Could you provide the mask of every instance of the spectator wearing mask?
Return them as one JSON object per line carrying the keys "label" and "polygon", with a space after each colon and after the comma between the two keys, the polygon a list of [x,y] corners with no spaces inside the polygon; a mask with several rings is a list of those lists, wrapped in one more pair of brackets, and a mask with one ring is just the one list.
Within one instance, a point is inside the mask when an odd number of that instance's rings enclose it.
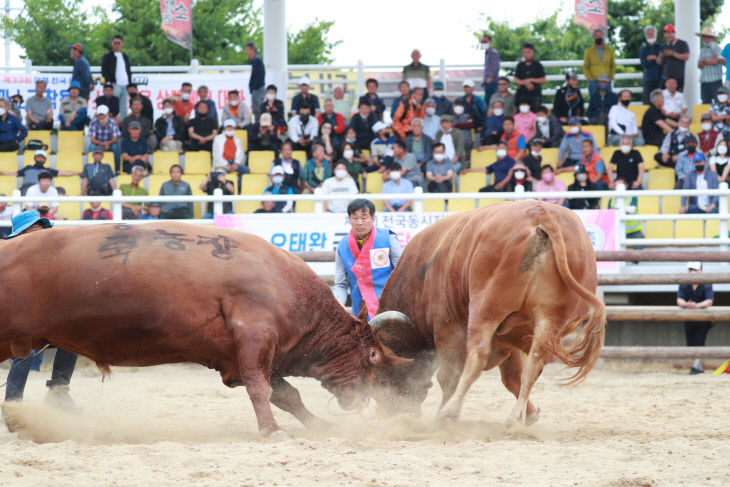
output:
{"label": "spectator wearing mask", "polygon": [[45,80],[37,80],[35,83],[35,91],[34,96],[28,99],[26,103],[26,116],[27,128],[31,130],[52,130],[53,126],[53,103],[46,95],[47,84]]}
{"label": "spectator wearing mask", "polygon": [[383,101],[377,93],[377,91],[379,84],[375,78],[370,78],[366,80],[366,85],[367,93],[363,95],[359,98],[358,105],[359,107],[365,101],[371,108],[370,112],[373,113],[377,120],[382,120],[385,110],[385,106]]}
{"label": "spectator wearing mask", "polygon": [[[335,145],[339,146],[345,131],[347,123],[345,117],[340,113],[335,110],[335,104],[332,98],[327,98],[324,102],[324,111],[319,114],[317,118],[320,127],[326,122],[330,124],[332,129],[332,135]],[[349,116],[349,109],[346,114]]]}
{"label": "spectator wearing mask", "polygon": [[[228,100],[223,110],[221,118],[223,123],[224,122],[229,119],[235,121],[235,128],[244,129],[252,122],[251,113],[247,105],[240,103],[240,96],[238,90],[232,90],[228,92]],[[263,85],[262,90],[260,99],[263,99]],[[259,105],[254,104],[255,107],[260,107],[260,103]]]}
{"label": "spectator wearing mask", "polygon": [[[170,175],[170,180],[163,183],[160,190],[159,196],[175,196],[192,195],[192,191],[190,185],[186,182],[181,180],[183,172],[182,168],[179,164],[175,164],[170,167],[169,173]],[[161,213],[161,218],[166,219],[189,219],[193,218],[193,202],[166,202],[162,204]]]}
{"label": "spectator wearing mask", "polygon": [[[208,98],[209,91],[208,86],[202,85],[197,89],[198,97],[198,103],[203,102],[207,105],[208,109],[207,113],[207,117],[212,119],[218,122],[217,109],[215,101]],[[196,109],[197,111],[197,104]]]}
{"label": "spectator wearing mask", "polygon": [[167,152],[181,152],[183,147],[183,141],[185,137],[185,122],[182,117],[176,114],[174,110],[174,101],[168,98],[163,101],[163,113],[155,122],[154,128],[158,138],[160,137],[159,150]]}
{"label": "spectator wearing mask", "polygon": [[717,140],[720,135],[720,132],[716,131],[712,122],[711,114],[707,113],[701,116],[701,132],[697,134],[697,136],[699,143],[700,151],[707,155],[715,153],[715,147]]}
{"label": "spectator wearing mask", "polygon": [[[295,189],[286,184],[286,175],[282,166],[274,166],[269,174],[272,183],[264,192],[264,194],[281,195],[292,195],[298,193]],[[294,200],[288,200],[284,201],[278,201],[274,202],[274,206],[276,212],[285,213],[289,213],[293,210],[294,204]]]}
{"label": "spectator wearing mask", "polygon": [[283,172],[282,173],[284,177],[283,184],[293,189],[298,194],[301,190],[301,185],[302,163],[298,160],[293,158],[293,151],[292,142],[287,140],[282,143],[279,157],[274,160],[268,174],[273,175],[275,167],[281,167]]}
{"label": "spectator wearing mask", "polygon": [[598,77],[597,83],[598,89],[593,96],[590,97],[588,106],[587,115],[591,124],[596,125],[607,125],[608,119],[608,114],[611,108],[618,103],[618,96],[609,89],[610,85],[610,79],[607,75],[603,74]]}
{"label": "spectator wearing mask", "polygon": [[404,139],[412,130],[411,121],[415,118],[419,118],[423,119],[425,115],[425,108],[423,104],[423,89],[419,88],[415,88],[411,97],[407,103],[401,103],[393,116],[392,128],[394,132],[400,139]]}
{"label": "spectator wearing mask", "polygon": [[[580,167],[578,171],[576,172],[574,182],[566,189],[571,192],[588,191],[597,191],[598,187],[589,179],[587,171],[585,167]],[[598,209],[600,198],[572,198],[567,200],[567,206],[573,210],[577,210]]]}
{"label": "spectator wearing mask", "polygon": [[18,94],[11,95],[10,100],[9,108],[10,113],[14,114],[18,119],[22,120],[21,109],[24,100],[22,95]]}
{"label": "spectator wearing mask", "polygon": [[487,34],[483,34],[481,40],[481,48],[485,51],[484,70],[482,82],[482,86],[484,87],[484,100],[489,101],[491,97],[497,90],[497,86],[501,62],[500,56],[498,51],[492,47],[492,40],[491,36]]}
{"label": "spectator wearing mask", "polygon": [[500,77],[497,84],[498,89],[497,92],[492,95],[489,100],[489,106],[492,107],[495,101],[499,100],[503,103],[504,116],[513,116],[515,111],[515,94],[509,91],[510,81],[507,77]]}
{"label": "spectator wearing mask", "polygon": [[584,109],[584,101],[579,87],[578,74],[571,71],[566,74],[566,83],[558,89],[555,95],[553,109],[554,114],[562,124],[567,124],[569,119],[574,116],[582,118],[585,114]]}
{"label": "spectator wearing mask", "polygon": [[[24,210],[34,209],[38,208],[40,211],[40,202],[47,199],[58,198],[58,191],[52,184],[52,176],[50,172],[43,171],[38,176],[38,183],[31,186],[28,189],[25,196],[28,198],[37,198],[36,200],[26,203]],[[56,219],[58,208],[58,201],[51,203],[46,203],[48,206],[48,215],[43,215],[51,219]]]}
{"label": "spectator wearing mask", "polygon": [[[120,99],[116,96],[114,96],[114,84],[107,82],[103,88],[103,94],[94,100],[97,108],[103,105],[108,107],[109,111],[109,116],[115,120],[119,126],[120,122]],[[126,116],[126,112],[122,115]]]}
{"label": "spectator wearing mask", "polygon": [[[265,94],[265,83],[266,71],[264,63],[258,53],[258,48],[255,42],[250,41],[245,44],[244,50],[251,63],[251,73],[249,81],[249,91],[251,95],[252,108],[257,119],[261,113],[261,108]],[[243,128],[245,125],[238,125]],[[250,123],[250,117],[249,121],[246,125]]]}
{"label": "spectator wearing mask", "polygon": [[530,142],[530,152],[522,158],[522,161],[529,171],[528,179],[534,183],[538,182],[540,176],[543,158],[542,157],[543,140],[537,137]]}
{"label": "spectator wearing mask", "polygon": [[277,134],[277,130],[272,121],[271,113],[263,112],[259,118],[259,121],[249,125],[248,130],[248,151],[267,151],[271,150],[277,153],[281,146],[281,141]]}
{"label": "spectator wearing mask", "polygon": [[452,192],[452,183],[454,175],[454,166],[452,161],[446,157],[444,145],[438,142],[434,144],[432,158],[426,164],[426,176],[428,193],[448,193]]}
{"label": "spectator wearing mask", "polygon": [[639,56],[643,73],[643,103],[647,105],[651,104],[651,93],[655,90],[660,88],[662,73],[662,67],[657,63],[658,57],[662,50],[662,44],[657,42],[657,28],[651,25],[644,28],[644,34],[646,42],[640,47]]}
{"label": "spectator wearing mask", "polygon": [[466,169],[461,171],[461,174],[472,172],[484,172],[487,174],[494,174],[494,184],[485,186],[479,190],[481,192],[505,191],[505,187],[509,181],[508,177],[510,170],[515,165],[515,160],[508,155],[508,144],[504,141],[500,141],[497,148],[496,153],[497,160],[487,167]]}
{"label": "spectator wearing mask", "polygon": [[34,161],[33,165],[27,165],[17,171],[0,171],[0,175],[23,177],[23,183],[21,187],[22,194],[25,194],[27,188],[37,183],[40,174],[44,172],[50,173],[52,177],[63,176],[80,176],[82,173],[75,171],[61,171],[52,168],[46,167],[47,157],[47,153],[43,150],[36,150],[34,153]]}
{"label": "spectator wearing mask", "polygon": [[607,75],[609,83],[609,91],[611,88],[611,81],[615,78],[616,68],[615,58],[612,48],[605,44],[605,38],[603,28],[598,28],[593,31],[594,44],[585,50],[583,68],[583,72],[588,82],[589,96],[592,98],[598,92],[599,78],[602,75]]}
{"label": "spectator wearing mask", "polygon": [[324,181],[332,176],[332,168],[330,163],[325,160],[324,148],[320,145],[315,145],[312,149],[312,158],[307,161],[304,168],[303,183],[303,193],[313,193],[315,188],[321,187]]}
{"label": "spectator wearing mask", "polygon": [[277,98],[277,87],[273,84],[267,86],[266,90],[265,99],[262,104],[260,110],[261,114],[266,113],[270,114],[273,125],[277,130],[278,134],[282,134],[286,131],[287,127],[285,108],[283,102]]}
{"label": "spectator wearing mask", "polygon": [[315,116],[311,115],[312,107],[305,103],[298,103],[298,114],[291,118],[289,122],[289,132],[290,138],[294,144],[295,150],[305,150],[309,155],[311,152],[311,145],[313,140],[317,137],[319,130],[319,125]]}
{"label": "spectator wearing mask", "polygon": [[[555,173],[553,169],[550,165],[544,165],[541,169],[541,178],[535,187],[535,192],[561,192],[566,190],[565,183],[560,179],[555,177]],[[567,199],[563,198],[540,198],[545,202],[563,205]]]}
{"label": "spectator wearing mask", "polygon": [[298,85],[300,92],[292,98],[291,111],[292,116],[296,116],[301,113],[300,107],[306,105],[310,110],[312,115],[315,116],[319,114],[320,108],[319,98],[315,95],[309,92],[310,85],[310,81],[307,76],[303,76],[298,80]]}
{"label": "spectator wearing mask", "polygon": [[114,189],[116,189],[115,174],[111,167],[107,164],[103,163],[104,149],[100,146],[96,146],[93,150],[93,162],[86,164],[83,169],[81,176],[81,195],[111,195]]}
{"label": "spectator wearing mask", "polygon": [[506,176],[507,182],[504,188],[504,192],[515,192],[519,186],[526,192],[532,191],[532,182],[530,181],[531,175],[529,170],[522,161],[516,161],[515,163]]}
{"label": "spectator wearing mask", "polygon": [[82,220],[113,220],[113,213],[108,209],[101,206],[101,202],[95,201],[90,203],[90,208],[85,209],[82,215]]}
{"label": "spectator wearing mask", "polygon": [[714,123],[714,129],[722,134],[723,138],[730,139],[730,101],[727,87],[721,86],[717,91],[717,98],[712,102],[709,113]]}
{"label": "spectator wearing mask", "polygon": [[[719,179],[717,174],[710,170],[706,170],[706,158],[700,153],[696,153],[693,158],[694,170],[688,173],[685,178],[682,189],[719,189]],[[680,213],[718,213],[718,196],[713,196],[702,195],[698,196],[682,196]]]}
{"label": "spectator wearing mask", "polygon": [[720,48],[716,43],[717,35],[714,34],[711,27],[705,27],[696,35],[700,37],[702,41],[698,64],[700,71],[701,99],[703,104],[707,104],[711,103],[718,89],[722,84],[723,75],[722,68],[726,60],[722,57]]}
{"label": "spectator wearing mask", "polygon": [[[410,180],[402,176],[402,170],[401,165],[397,162],[393,162],[390,168],[388,180],[383,184],[382,193],[387,194],[406,194],[414,192],[414,186]],[[384,212],[402,212],[411,211],[412,200],[384,200]]]}
{"label": "spectator wearing mask", "polygon": [[503,101],[496,99],[488,112],[490,113],[486,118],[485,126],[480,138],[480,144],[477,148],[478,151],[495,148],[503,133],[504,112],[503,107]]}
{"label": "spectator wearing mask", "polygon": [[[542,105],[538,110],[535,125],[535,137],[541,139],[544,147],[554,148],[558,148],[565,134],[560,121],[552,114],[550,114],[548,108]],[[527,139],[532,140],[533,138]]]}
{"label": "spectator wearing mask", "polygon": [[119,138],[121,134],[119,127],[114,119],[109,116],[109,107],[102,105],[96,109],[96,116],[89,125],[88,135],[91,141],[89,148],[92,152],[96,146],[102,147],[104,151],[112,151],[114,154],[114,162],[115,172],[118,173],[120,169],[120,162],[121,150],[119,142]]}
{"label": "spectator wearing mask", "polygon": [[532,140],[536,133],[535,124],[537,121],[537,115],[531,111],[529,104],[522,102],[519,106],[519,112],[514,115],[515,126],[517,131],[523,135],[526,141]]}
{"label": "spectator wearing mask", "polygon": [[697,147],[698,143],[696,138],[691,134],[686,137],[684,143],[685,151],[678,155],[675,167],[674,165],[676,182],[675,188],[683,189],[686,178],[692,173],[694,166],[694,161],[698,159],[705,161],[704,155],[697,152]]}
{"label": "spectator wearing mask", "polygon": [[710,169],[717,174],[718,174],[720,182],[727,182],[730,178],[730,158],[728,154],[728,143],[723,139],[718,139],[715,147],[713,151],[716,154],[710,157]]}
{"label": "spectator wearing mask", "polygon": [[[83,130],[85,125],[89,122],[89,118],[87,114],[87,100],[80,96],[81,90],[80,85],[78,81],[71,81],[68,91],[69,96],[61,100],[61,104],[59,116],[59,120],[61,123],[61,130],[79,131]],[[0,99],[0,103],[2,103],[3,99]]]}
{"label": "spectator wearing mask", "polygon": [[[354,152],[353,160],[361,165],[366,168],[371,162],[368,156],[365,155],[359,147],[356,134],[354,128],[350,126],[346,130],[344,139],[344,143],[350,144]],[[371,134],[372,136],[372,129]]]}
{"label": "spectator wearing mask", "polygon": [[350,126],[355,132],[356,136],[355,136],[358,149],[369,149],[374,137],[373,127],[379,120],[378,116],[372,112],[372,105],[367,101],[361,99],[358,109],[358,113],[354,114],[351,118],[350,122]]}
{"label": "spectator wearing mask", "polygon": [[651,92],[651,104],[645,113],[642,120],[642,133],[645,143],[649,145],[661,146],[664,139],[664,134],[670,132],[677,127],[677,122],[665,116],[662,111],[663,103],[663,95],[661,90],[657,89]]}
{"label": "spectator wearing mask", "polygon": [[186,124],[189,122],[191,114],[195,107],[194,103],[191,99],[192,95],[192,84],[188,82],[183,82],[181,86],[180,93],[179,95],[174,95],[172,98],[174,102],[174,110],[175,114],[182,118]]}
{"label": "spectator wearing mask", "polygon": [[687,113],[688,107],[682,92],[677,90],[678,85],[677,80],[673,78],[665,80],[665,88],[663,92],[664,101],[663,112],[666,116],[674,120],[678,120],[681,115]]}
{"label": "spectator wearing mask", "polygon": [[[358,193],[357,187],[353,179],[349,176],[345,163],[339,162],[334,165],[333,176],[326,179],[321,186],[323,195],[338,195],[347,194],[354,195]],[[333,213],[343,213],[347,211],[349,200],[324,200],[324,207],[325,211]]]}
{"label": "spectator wearing mask", "polygon": [[[213,171],[206,176],[206,178],[199,184],[199,189],[209,195],[214,195],[215,189],[221,189],[224,196],[235,194],[235,187],[233,182],[227,179],[224,172]],[[214,202],[208,202],[206,206],[206,214],[202,217],[205,219],[214,219]],[[222,210],[224,214],[229,214],[233,213],[233,206],[232,202],[224,202],[222,206]]]}
{"label": "spectator wearing mask", "polygon": [[608,126],[609,130],[608,145],[617,146],[623,136],[630,136],[633,141],[633,145],[640,146],[645,143],[640,133],[635,114],[628,108],[631,101],[631,92],[628,90],[622,90],[619,95],[619,104],[615,105],[609,110],[608,117]]}
{"label": "spectator wearing mask", "polygon": [[645,170],[642,156],[640,152],[634,149],[632,138],[628,136],[623,136],[620,140],[619,150],[616,150],[612,155],[610,163],[615,169],[616,180],[621,180],[625,185],[627,189],[642,189],[642,184]]}
{"label": "spectator wearing mask", "polygon": [[589,176],[589,180],[595,184],[600,190],[607,190],[611,184],[612,179],[612,175],[610,167],[606,167],[603,160],[598,152],[594,150],[592,141],[586,139],[582,141],[582,149],[583,155],[581,159],[581,167],[585,167]]}
{"label": "spectator wearing mask", "polygon": [[147,141],[140,136],[141,128],[139,122],[133,122],[129,128],[129,138],[123,140],[122,144],[122,171],[130,175],[132,167],[137,166],[141,166],[148,171],[152,170],[149,161],[150,155],[148,149]]}
{"label": "spectator wearing mask", "polygon": [[437,112],[435,99],[431,98],[425,102],[425,114],[423,118],[423,131],[428,137],[432,139],[435,137],[436,133],[440,127],[440,116]]}
{"label": "spectator wearing mask", "polygon": [[515,120],[511,117],[505,117],[503,124],[503,133],[500,140],[506,142],[508,146],[508,153],[510,157],[515,160],[520,160],[524,157],[527,147],[526,143],[527,141],[525,136],[515,128]]}
{"label": "spectator wearing mask", "polygon": [[464,94],[456,100],[463,102],[465,110],[471,117],[473,121],[473,128],[479,133],[483,128],[487,113],[487,108],[484,100],[474,94],[475,84],[473,80],[467,79],[462,83]]}
{"label": "spectator wearing mask", "polygon": [[360,177],[363,176],[363,164],[355,159],[356,151],[356,146],[351,143],[345,142],[342,147],[341,156],[337,162],[340,163],[344,163],[351,178],[354,180],[359,192],[361,190],[359,182]]}
{"label": "spectator wearing mask", "polygon": [[233,119],[226,119],[223,124],[223,132],[215,136],[212,146],[212,165],[211,169],[212,173],[238,173],[238,187],[241,188],[241,175],[250,173],[250,170],[244,163],[245,154],[241,140],[235,135],[236,123]]}
{"label": "spectator wearing mask", "polygon": [[677,128],[666,135],[655,158],[660,165],[674,168],[680,155],[688,153],[685,145],[687,140],[694,139],[694,145],[697,146],[697,140],[689,131],[691,118],[685,115],[680,117]]}
{"label": "spectator wearing mask", "polygon": [[542,102],[542,85],[546,83],[546,77],[544,68],[542,64],[534,59],[535,50],[533,44],[525,43],[522,48],[522,54],[523,60],[518,63],[515,72],[514,81],[519,87],[516,94],[516,102],[518,105],[523,101],[527,101],[530,105],[533,111],[538,109]]}
{"label": "spectator wearing mask", "polygon": [[432,99],[434,100],[436,108],[436,115],[439,117],[444,114],[454,115],[453,104],[451,101],[446,98],[445,94],[444,83],[440,81],[435,81],[433,84],[433,95]]}
{"label": "spectator wearing mask", "polygon": [[370,154],[371,158],[365,172],[383,172],[388,165],[392,162],[393,152],[393,144],[395,141],[395,137],[389,134],[387,125],[382,122],[376,122],[371,129],[376,136],[372,141],[370,147]]}
{"label": "spectator wearing mask", "polygon": [[441,127],[433,141],[444,145],[446,158],[454,164],[454,170],[457,172],[462,168],[468,167],[465,157],[465,143],[462,131],[453,129],[453,118],[449,115],[441,115]]}
{"label": "spectator wearing mask", "polygon": [[16,152],[19,148],[19,143],[23,141],[27,135],[27,131],[18,117],[9,112],[7,99],[0,99],[0,152]]}
{"label": "spectator wearing mask", "polygon": [[[714,301],[714,294],[712,284],[683,284],[679,286],[676,303],[679,307],[685,309],[705,309],[711,307]],[[700,322],[693,321],[684,323],[686,342],[687,346],[694,347],[701,347],[705,346],[707,334],[714,324],[710,321]],[[689,372],[690,376],[704,373],[701,360],[695,357],[692,367]],[[688,262],[688,270],[690,274],[702,272],[702,262]]]}
{"label": "spectator wearing mask", "polygon": [[424,133],[424,120],[417,118],[412,121],[413,132],[405,139],[406,151],[414,156],[419,167],[422,171],[424,163],[431,158],[433,141],[429,136]]}
{"label": "spectator wearing mask", "polygon": [[673,24],[667,24],[663,29],[665,40],[656,63],[662,66],[662,79],[665,83],[668,78],[674,78],[677,82],[679,91],[683,91],[685,75],[685,64],[689,57],[689,46],[685,41],[676,38],[676,30]]}
{"label": "spectator wearing mask", "polygon": [[582,156],[582,142],[586,139],[592,141],[595,151],[598,151],[598,147],[592,134],[587,131],[581,130],[581,120],[577,117],[572,117],[569,121],[569,133],[564,136],[559,148],[558,159],[557,164],[558,172],[574,171],[576,165],[580,165],[580,160]]}
{"label": "spectator wearing mask", "polygon": [[473,117],[470,113],[466,111],[462,99],[457,99],[454,105],[455,114],[453,118],[453,124],[454,132],[460,132],[464,143],[464,161],[468,163],[470,161],[471,151],[473,147],[473,142],[472,131],[474,130],[475,124]]}
{"label": "spectator wearing mask", "polygon": [[[399,171],[399,175],[408,180],[415,186],[423,187],[424,185],[423,177],[420,168],[414,155],[407,152],[405,142],[401,140],[396,140],[393,145],[393,163],[398,163],[400,167]],[[383,175],[383,179],[387,181],[390,173],[386,171]],[[392,169],[392,163],[391,165],[389,169]]]}
{"label": "spectator wearing mask", "polygon": [[[195,117],[188,124],[188,134],[190,141],[188,148],[189,151],[212,151],[212,143],[218,132],[218,125],[217,120],[208,116],[208,104],[201,100],[196,105],[196,112]],[[167,218],[166,213],[164,205],[162,212],[164,218]],[[133,100],[133,105],[137,103]],[[130,118],[129,116],[124,122]]]}

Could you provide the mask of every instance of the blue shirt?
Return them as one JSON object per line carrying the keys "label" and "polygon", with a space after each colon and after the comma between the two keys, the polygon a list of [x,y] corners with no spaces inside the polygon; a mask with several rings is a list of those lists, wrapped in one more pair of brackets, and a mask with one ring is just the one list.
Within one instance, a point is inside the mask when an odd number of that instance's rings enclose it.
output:
{"label": "blue shirt", "polygon": [[495,177],[495,183],[501,182],[508,174],[510,169],[514,166],[515,162],[511,157],[507,156],[502,159],[498,160],[494,163],[486,167],[487,174],[494,173]]}
{"label": "blue shirt", "polygon": [[[384,194],[413,193],[414,189],[412,182],[405,178],[401,178],[399,184],[395,184],[392,179],[384,183],[382,187],[381,192]],[[393,206],[401,206],[405,204],[408,200],[388,200],[389,204]]]}
{"label": "blue shirt", "polygon": [[721,53],[721,55],[726,61],[726,80],[730,80],[730,43],[728,43],[723,49]]}
{"label": "blue shirt", "polygon": [[82,85],[80,89],[82,93],[88,93],[92,80],[89,63],[85,56],[81,55],[76,59],[74,63],[71,81],[78,81]]}
{"label": "blue shirt", "polygon": [[648,61],[645,59],[650,55],[654,55],[658,57],[661,51],[662,47],[661,43],[656,43],[653,45],[646,43],[640,47],[639,55],[643,72],[643,78],[645,82],[655,82],[661,80],[662,66],[657,64],[656,60]]}
{"label": "blue shirt", "polygon": [[208,106],[209,111],[208,112],[207,118],[213,119],[217,121],[218,117],[217,116],[217,110],[215,102],[209,98],[205,98],[207,99],[205,101]]}
{"label": "blue shirt", "polygon": [[20,119],[15,116],[8,111],[6,114],[5,120],[0,119],[0,142],[4,142],[15,141],[19,142],[26,138],[27,132]]}
{"label": "blue shirt", "polygon": [[569,153],[568,158],[574,161],[580,161],[582,154],[582,147],[581,147],[583,140],[587,139],[592,141],[595,152],[600,152],[592,133],[586,131],[582,131],[577,134],[573,134],[569,133],[564,136],[559,148],[558,159],[565,161],[567,151]]}
{"label": "blue shirt", "polygon": [[464,102],[465,111],[472,116],[474,125],[476,127],[480,127],[484,126],[487,109],[486,104],[482,98],[473,94],[471,101],[467,101],[466,96],[462,96],[456,100]]}
{"label": "blue shirt", "polygon": [[148,153],[148,147],[147,140],[141,137],[135,142],[128,138],[123,139],[121,147],[121,152],[127,154],[131,156],[139,155],[143,155]]}
{"label": "blue shirt", "polygon": [[249,90],[252,92],[260,88],[264,87],[265,81],[265,66],[260,56],[256,55],[251,61],[252,69],[249,82]]}
{"label": "blue shirt", "polygon": [[486,118],[485,128],[482,133],[483,138],[484,137],[494,132],[501,134],[503,130],[503,125],[504,115],[497,116],[491,115]]}

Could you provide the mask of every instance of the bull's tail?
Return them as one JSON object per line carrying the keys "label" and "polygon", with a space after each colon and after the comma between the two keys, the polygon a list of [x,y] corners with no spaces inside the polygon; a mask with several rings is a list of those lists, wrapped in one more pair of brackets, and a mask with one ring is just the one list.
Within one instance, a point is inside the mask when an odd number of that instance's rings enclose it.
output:
{"label": "bull's tail", "polygon": [[589,307],[587,322],[583,328],[579,330],[574,340],[568,344],[564,344],[562,338],[579,327],[583,319],[573,321],[566,324],[561,333],[555,333],[550,336],[551,343],[542,343],[546,350],[550,350],[564,363],[570,367],[578,367],[576,373],[564,381],[564,385],[582,382],[598,361],[605,336],[606,314],[604,304],[597,296],[576,280],[569,268],[565,243],[560,227],[549,211],[543,211],[544,218],[541,224],[537,226],[537,231],[544,231],[549,239],[559,274],[564,283],[582,299],[586,302]]}

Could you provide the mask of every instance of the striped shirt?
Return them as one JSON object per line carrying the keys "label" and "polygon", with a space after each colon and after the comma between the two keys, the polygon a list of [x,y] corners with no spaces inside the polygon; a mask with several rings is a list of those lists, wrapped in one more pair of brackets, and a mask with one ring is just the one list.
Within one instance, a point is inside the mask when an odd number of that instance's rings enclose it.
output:
{"label": "striped shirt", "polygon": [[[714,65],[707,65],[700,69],[700,82],[703,83],[721,81],[723,76],[722,69],[722,62]],[[715,54],[719,58],[721,55],[721,51],[718,45],[714,42],[707,45],[703,44],[700,50],[699,60],[710,60]]]}
{"label": "striped shirt", "polygon": [[499,75],[500,67],[500,56],[498,51],[491,47],[487,50],[485,52],[484,70],[483,83],[487,84],[487,79],[491,79],[492,82],[496,81]]}

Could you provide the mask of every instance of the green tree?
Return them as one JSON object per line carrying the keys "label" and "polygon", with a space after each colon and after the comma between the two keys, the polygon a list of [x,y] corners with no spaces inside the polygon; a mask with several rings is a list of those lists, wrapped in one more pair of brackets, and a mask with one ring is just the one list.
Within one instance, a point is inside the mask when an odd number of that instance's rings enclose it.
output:
{"label": "green tree", "polygon": [[328,41],[329,32],[334,23],[333,21],[324,21],[316,19],[309,23],[300,31],[296,33],[287,32],[288,54],[288,64],[326,64],[334,62],[331,53],[333,48],[342,43],[340,40],[333,42]]}

